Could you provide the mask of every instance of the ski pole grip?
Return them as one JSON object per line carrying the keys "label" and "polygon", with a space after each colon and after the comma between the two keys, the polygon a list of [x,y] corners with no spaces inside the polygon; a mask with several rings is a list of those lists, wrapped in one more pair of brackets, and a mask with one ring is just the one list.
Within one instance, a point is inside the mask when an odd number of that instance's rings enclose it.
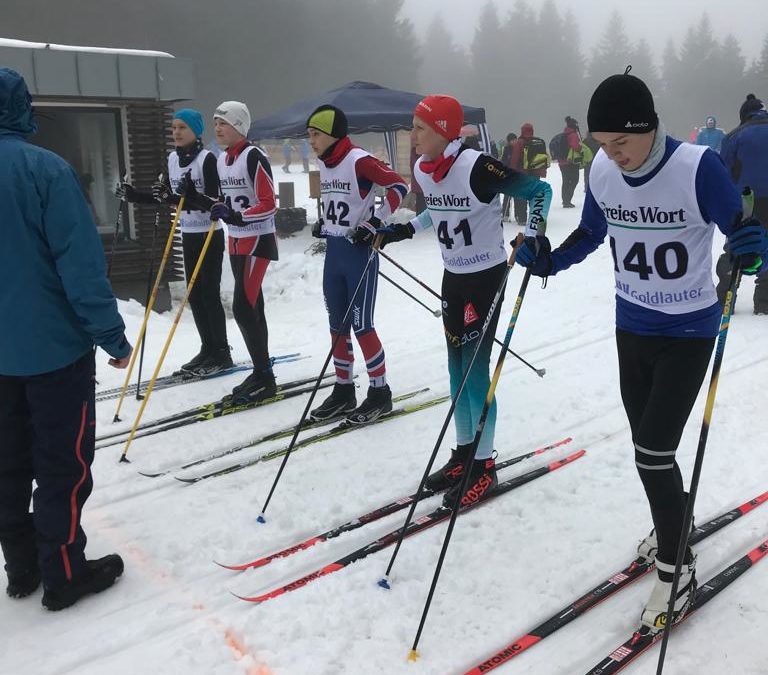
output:
{"label": "ski pole grip", "polygon": [[512,243],[513,247],[508,261],[508,266],[512,267],[514,266],[516,254],[519,248],[523,244],[525,237],[522,232],[518,233]]}

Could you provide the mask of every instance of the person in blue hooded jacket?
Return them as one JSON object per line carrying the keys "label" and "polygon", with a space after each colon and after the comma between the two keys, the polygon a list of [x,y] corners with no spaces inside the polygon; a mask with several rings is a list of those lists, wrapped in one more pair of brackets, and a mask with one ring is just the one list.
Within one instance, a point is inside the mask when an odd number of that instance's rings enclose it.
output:
{"label": "person in blue hooded jacket", "polygon": [[51,611],[65,608],[87,594],[105,590],[123,573],[123,562],[116,553],[94,561],[85,559],[86,536],[80,524],[83,506],[92,489],[91,467],[95,441],[95,345],[109,353],[112,367],[126,368],[131,351],[106,273],[102,243],[73,168],[57,155],[25,140],[37,130],[26,83],[16,71],[0,67],[0,222],[3,228],[0,249],[0,469],[0,541],[8,579],[7,594],[17,598],[32,594],[43,581],[42,605]]}
{"label": "person in blue hooded jacket", "polygon": [[720,152],[722,142],[725,136],[725,132],[716,126],[716,119],[712,116],[708,116],[705,123],[705,127],[701,128],[696,138],[696,145],[704,145],[716,152]]}
{"label": "person in blue hooded jacket", "polygon": [[[768,227],[768,112],[763,107],[762,101],[750,93],[740,108],[741,124],[727,135],[723,142],[721,156],[731,174],[732,179],[740,190],[750,186],[754,194],[754,217]],[[768,315],[768,269],[764,269],[756,275],[753,299],[753,314]],[[722,302],[725,296],[730,275],[731,257],[726,249],[718,261],[717,270],[719,281],[717,288],[718,295]]]}

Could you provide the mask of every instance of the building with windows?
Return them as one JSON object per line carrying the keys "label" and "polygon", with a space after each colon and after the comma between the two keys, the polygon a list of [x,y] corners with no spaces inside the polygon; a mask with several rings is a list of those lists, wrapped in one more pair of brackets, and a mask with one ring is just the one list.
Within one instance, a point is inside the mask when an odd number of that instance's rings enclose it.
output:
{"label": "building with windows", "polygon": [[[156,208],[151,205],[124,205],[113,195],[116,184],[124,175],[140,189],[148,189],[166,167],[166,155],[172,148],[169,131],[175,102],[193,98],[195,94],[195,71],[193,62],[162,52],[84,47],[36,43],[0,38],[0,66],[12,68],[23,75],[32,95],[39,131],[30,141],[52,150],[67,160],[75,169],[103,240],[106,254],[111,260],[111,280],[116,295],[124,299],[134,298],[144,303],[155,226],[157,221],[157,242],[155,246],[155,270],[170,226],[171,214],[167,207]],[[180,246],[175,246],[173,259],[168,266],[159,309],[170,304],[166,281],[183,279]]]}

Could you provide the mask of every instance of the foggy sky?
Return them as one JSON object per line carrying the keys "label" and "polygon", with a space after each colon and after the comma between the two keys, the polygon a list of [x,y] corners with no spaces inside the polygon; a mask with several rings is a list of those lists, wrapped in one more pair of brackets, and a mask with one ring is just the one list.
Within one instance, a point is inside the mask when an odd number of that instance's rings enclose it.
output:
{"label": "foggy sky", "polygon": [[[689,25],[698,21],[703,13],[708,13],[712,25],[714,37],[719,40],[731,32],[740,43],[748,66],[759,56],[763,39],[768,29],[768,3],[762,0],[635,0],[554,0],[561,14],[570,9],[576,18],[582,39],[583,53],[588,57],[590,48],[601,38],[612,10],[617,9],[623,17],[628,35],[633,40],[646,38],[658,62],[666,43],[671,37],[679,49]],[[448,28],[457,44],[467,47],[473,38],[475,22],[486,0],[471,2],[464,0],[404,0],[403,15],[410,18],[419,34],[427,27],[437,11],[441,12]],[[501,18],[513,9],[516,0],[494,0]],[[534,0],[528,0],[528,5],[536,10],[541,3]]]}

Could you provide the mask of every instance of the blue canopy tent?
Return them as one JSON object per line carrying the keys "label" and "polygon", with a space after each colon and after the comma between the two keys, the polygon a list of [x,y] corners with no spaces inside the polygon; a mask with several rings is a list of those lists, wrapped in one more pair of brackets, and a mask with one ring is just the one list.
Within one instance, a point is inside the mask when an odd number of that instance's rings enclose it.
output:
{"label": "blue canopy tent", "polygon": [[[384,133],[391,165],[396,166],[397,151],[395,131],[408,130],[412,127],[413,109],[424,96],[420,94],[391,89],[369,82],[355,81],[312,98],[297,102],[273,114],[254,121],[247,136],[252,140],[306,137],[306,121],[313,110],[324,104],[333,104],[345,112],[349,125],[349,132],[357,134],[369,132]],[[490,152],[490,140],[486,124],[485,109],[464,106],[465,123],[477,125],[480,131],[481,143],[486,152]]]}

